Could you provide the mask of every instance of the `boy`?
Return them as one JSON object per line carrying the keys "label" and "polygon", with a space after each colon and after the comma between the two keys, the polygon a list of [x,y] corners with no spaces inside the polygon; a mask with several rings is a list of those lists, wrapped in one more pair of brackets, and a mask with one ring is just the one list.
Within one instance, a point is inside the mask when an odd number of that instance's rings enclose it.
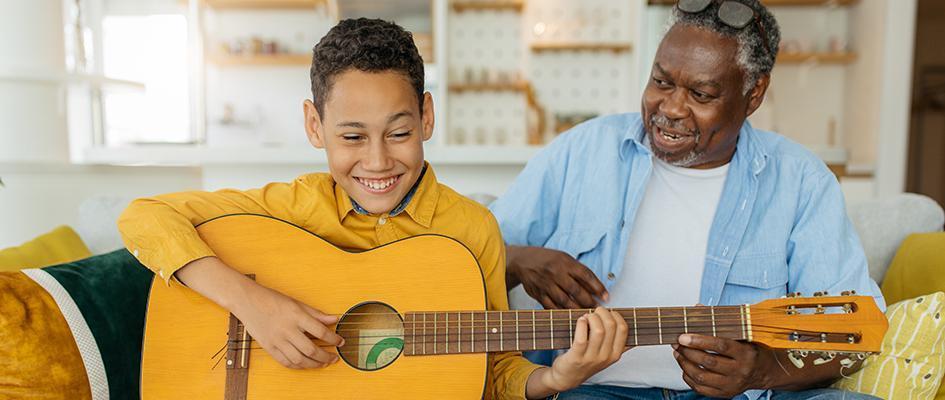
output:
{"label": "boy", "polygon": [[[337,346],[343,340],[328,327],[338,320],[276,291],[260,285],[225,265],[200,239],[193,226],[216,216],[234,213],[267,214],[293,223],[344,249],[368,249],[409,236],[434,232],[459,240],[472,250],[484,271],[490,310],[507,310],[504,245],[494,218],[486,209],[437,183],[432,168],[424,162],[422,143],[432,136],[434,117],[432,96],[423,92],[423,64],[409,32],[390,22],[362,19],[341,21],[315,46],[311,74],[313,101],[304,101],[306,132],[313,146],[326,149],[330,174],[308,174],[290,183],[275,183],[250,191],[188,192],[135,200],[118,221],[126,246],[139,260],[168,282],[173,277],[235,314],[266,352],[288,368],[320,368],[338,361],[337,356],[314,345],[305,333]],[[627,333],[626,323],[616,313],[598,309],[578,321],[573,347],[551,367],[536,367],[515,353],[497,354],[490,377],[493,383],[486,393],[499,398],[542,398],[577,386],[588,377],[616,361],[623,352]]]}

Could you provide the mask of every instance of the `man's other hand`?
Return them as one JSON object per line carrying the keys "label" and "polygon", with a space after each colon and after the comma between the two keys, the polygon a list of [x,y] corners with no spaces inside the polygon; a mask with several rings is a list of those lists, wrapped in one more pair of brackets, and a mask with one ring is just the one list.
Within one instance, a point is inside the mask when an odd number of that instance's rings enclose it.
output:
{"label": "man's other hand", "polygon": [[592,308],[598,305],[597,299],[608,300],[608,294],[604,286],[591,270],[566,253],[556,250],[538,247],[518,246],[509,245],[507,249],[508,266],[506,272],[508,289],[512,288],[520,283],[529,295],[540,302],[547,309],[572,308]]}

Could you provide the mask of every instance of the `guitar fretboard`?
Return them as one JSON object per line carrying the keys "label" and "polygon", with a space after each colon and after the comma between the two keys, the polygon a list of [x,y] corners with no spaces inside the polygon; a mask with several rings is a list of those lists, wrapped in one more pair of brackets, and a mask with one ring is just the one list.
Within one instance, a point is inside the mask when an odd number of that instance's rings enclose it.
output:
{"label": "guitar fretboard", "polygon": [[[409,312],[404,315],[404,354],[408,356],[559,349],[569,348],[573,340],[577,319],[593,310],[586,309],[556,310],[468,311],[434,312]],[[748,317],[748,306],[727,306],[701,307],[666,307],[613,309],[623,316],[628,326],[627,346],[673,344],[681,334],[692,333],[741,340],[748,339],[750,335],[750,321]]]}

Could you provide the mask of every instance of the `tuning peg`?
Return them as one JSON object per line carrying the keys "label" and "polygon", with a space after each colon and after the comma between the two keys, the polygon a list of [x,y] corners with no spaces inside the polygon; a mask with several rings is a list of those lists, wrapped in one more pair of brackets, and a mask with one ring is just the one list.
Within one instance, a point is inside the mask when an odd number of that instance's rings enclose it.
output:
{"label": "tuning peg", "polygon": [[802,296],[801,292],[792,292],[794,293],[789,293],[785,296],[789,298],[800,297]]}
{"label": "tuning peg", "polygon": [[818,291],[813,294],[813,297],[818,297],[827,296],[828,294],[828,292],[826,291]]}
{"label": "tuning peg", "polygon": [[845,291],[841,292],[842,297],[843,296],[847,296],[856,295],[856,291],[854,290],[848,290],[850,291]]}

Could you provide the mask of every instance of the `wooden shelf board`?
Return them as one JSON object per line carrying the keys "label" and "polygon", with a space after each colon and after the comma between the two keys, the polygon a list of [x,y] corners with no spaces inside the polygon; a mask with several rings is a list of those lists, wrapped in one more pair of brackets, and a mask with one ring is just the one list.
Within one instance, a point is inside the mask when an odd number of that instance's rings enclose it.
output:
{"label": "wooden shelf board", "polygon": [[218,9],[312,9],[324,5],[326,0],[201,0],[205,5],[211,8]]}
{"label": "wooden shelf board", "polygon": [[[831,5],[844,6],[848,6],[856,4],[859,0],[762,0],[762,3],[767,6],[827,6]],[[676,0],[648,0],[648,5],[662,5],[671,6],[676,4]]]}
{"label": "wooden shelf board", "polygon": [[490,0],[488,1],[453,1],[451,4],[454,11],[459,12],[488,10],[510,10],[518,12],[521,12],[524,4],[522,0]]}
{"label": "wooden shelf board", "polygon": [[558,51],[578,51],[582,50],[597,51],[611,51],[617,53],[622,52],[631,51],[632,45],[628,43],[591,43],[569,42],[537,42],[530,45],[531,50],[535,52]]}
{"label": "wooden shelf board", "polygon": [[449,85],[449,90],[455,92],[478,91],[526,91],[528,87],[528,82],[515,82],[513,83],[506,83],[502,84],[498,83],[476,84],[453,84]]}
{"label": "wooden shelf board", "polygon": [[223,66],[306,66],[311,65],[312,56],[307,54],[268,54],[246,55],[225,55],[215,54],[207,57],[207,63]]}
{"label": "wooden shelf board", "polygon": [[849,64],[856,60],[857,56],[856,54],[851,52],[835,53],[779,53],[777,60],[778,63],[794,64],[799,64],[808,62],[812,62],[822,64]]}

